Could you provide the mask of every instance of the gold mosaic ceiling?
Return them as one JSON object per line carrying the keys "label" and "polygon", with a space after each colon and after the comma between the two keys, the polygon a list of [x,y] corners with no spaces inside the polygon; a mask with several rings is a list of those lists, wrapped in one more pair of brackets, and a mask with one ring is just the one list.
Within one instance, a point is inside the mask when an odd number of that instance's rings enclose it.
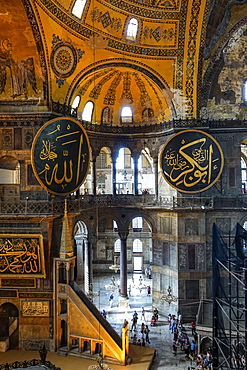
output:
{"label": "gold mosaic ceiling", "polygon": [[[124,104],[130,106],[134,113],[134,122],[139,124],[143,122],[143,110],[150,107],[153,111],[153,119],[156,123],[173,118],[196,117],[198,113],[198,100],[203,69],[207,67],[208,61],[202,63],[203,45],[207,46],[207,59],[216,44],[215,37],[217,28],[222,23],[224,12],[230,9],[228,0],[221,0],[219,11],[211,20],[210,29],[206,23],[211,1],[203,0],[88,0],[80,19],[72,14],[74,0],[14,0],[10,2],[0,0],[1,11],[0,22],[0,46],[1,70],[0,99],[6,101],[27,100],[34,106],[50,106],[52,100],[71,105],[77,95],[81,97],[79,111],[82,111],[84,104],[90,99],[96,104],[94,123],[100,123],[102,109],[109,105],[113,111],[113,124],[119,124],[119,111]],[[134,17],[138,22],[138,32],[135,40],[126,40],[126,30],[129,20]],[[237,14],[241,20],[240,11],[231,14]],[[25,77],[21,78],[22,69]]]}

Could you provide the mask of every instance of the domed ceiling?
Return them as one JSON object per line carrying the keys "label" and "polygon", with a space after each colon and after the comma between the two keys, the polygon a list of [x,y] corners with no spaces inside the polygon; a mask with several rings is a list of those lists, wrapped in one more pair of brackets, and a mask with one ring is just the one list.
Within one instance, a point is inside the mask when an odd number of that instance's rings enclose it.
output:
{"label": "domed ceiling", "polygon": [[[219,7],[218,2],[203,0],[86,0],[81,16],[76,16],[73,12],[76,0],[14,0],[10,2],[0,0],[1,9],[0,20],[0,61],[1,65],[0,92],[0,102],[9,106],[24,103],[34,109],[49,109],[53,100],[70,106],[78,94],[81,98],[78,109],[79,114],[88,100],[93,101],[95,106],[93,122],[100,123],[102,111],[106,107],[110,107],[112,112],[112,124],[120,124],[120,110],[125,104],[133,110],[133,122],[139,124],[150,121],[157,123],[175,118],[197,118],[202,93],[206,99],[208,92],[203,88],[203,75],[207,76],[205,85],[209,91],[208,77],[214,72],[214,64],[209,65],[216,52],[228,24],[241,22],[241,11],[246,10],[246,0],[222,0]],[[136,38],[127,38],[128,25],[133,18],[137,24]],[[210,74],[205,72],[210,65]],[[147,119],[146,114],[148,108],[150,114]]]}

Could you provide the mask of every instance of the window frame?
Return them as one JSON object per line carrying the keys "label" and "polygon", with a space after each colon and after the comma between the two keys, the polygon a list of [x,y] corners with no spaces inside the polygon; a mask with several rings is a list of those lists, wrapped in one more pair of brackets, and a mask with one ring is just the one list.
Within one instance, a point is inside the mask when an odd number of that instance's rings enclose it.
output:
{"label": "window frame", "polygon": [[[125,37],[126,41],[134,42],[137,41],[138,36],[139,32],[139,22],[138,18],[132,16],[131,18],[130,16],[126,25]],[[131,23],[132,20],[134,20],[136,21],[135,28],[135,32],[131,34],[131,32],[129,31],[133,30],[133,27]]]}

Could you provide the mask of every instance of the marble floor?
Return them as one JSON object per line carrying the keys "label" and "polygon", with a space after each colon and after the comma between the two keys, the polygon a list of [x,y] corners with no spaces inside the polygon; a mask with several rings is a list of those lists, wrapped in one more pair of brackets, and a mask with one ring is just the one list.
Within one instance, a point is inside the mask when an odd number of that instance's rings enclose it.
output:
{"label": "marble floor", "polygon": [[[94,276],[93,285],[93,291],[95,295],[93,302],[100,311],[105,310],[107,314],[106,318],[120,335],[121,333],[121,328],[124,320],[127,319],[130,323],[134,311],[137,311],[139,317],[136,332],[130,332],[130,344],[131,342],[131,337],[134,333],[141,339],[140,327],[142,322],[149,325],[150,333],[150,349],[132,345],[130,350],[137,355],[138,361],[125,367],[131,370],[172,370],[176,369],[181,370],[185,370],[192,369],[196,367],[190,360],[186,360],[184,352],[178,350],[176,357],[172,352],[172,335],[169,330],[167,320],[160,311],[157,326],[150,327],[150,323],[152,314],[152,297],[147,295],[147,286],[152,286],[152,279],[148,279],[143,275],[136,274],[132,275],[128,275],[128,287],[131,286],[128,308],[119,306],[119,295],[117,287],[119,276],[118,274],[111,274],[107,275],[99,275]],[[57,366],[61,366],[61,370],[87,370],[89,365],[92,364],[92,360],[87,360],[73,356],[66,356],[68,357],[58,356],[56,353],[48,352],[47,359]],[[7,362],[22,361],[35,358],[39,359],[39,354],[34,351],[22,351],[12,350],[4,353],[0,353],[0,365]],[[112,285],[112,279],[116,287],[114,293],[113,306],[110,307],[109,297],[111,292],[108,285]],[[152,348],[156,349],[156,354],[153,360],[149,353]],[[141,310],[143,306],[145,309],[145,320],[141,318]],[[123,370],[123,366],[119,366],[113,365],[115,370]],[[140,275],[141,277],[141,286],[140,283]],[[190,329],[187,333],[190,334]]]}
{"label": "marble floor", "polygon": [[[112,284],[112,276],[114,276],[114,282],[117,287],[119,280],[119,274],[113,275],[94,276],[93,291],[99,295],[95,297],[94,296],[93,301],[97,308],[101,311],[104,309],[107,313],[107,319],[118,333],[121,334],[121,329],[124,319],[127,319],[130,324],[134,311],[137,311],[138,315],[137,331],[135,332],[137,337],[141,339],[141,334],[140,329],[143,319],[141,321],[141,311],[143,306],[145,310],[145,324],[149,325],[150,333],[150,342],[149,346],[156,349],[156,355],[152,364],[149,370],[178,369],[184,370],[195,367],[191,360],[186,360],[184,352],[178,349],[177,356],[174,356],[172,352],[172,334],[170,333],[167,321],[167,317],[164,317],[160,311],[159,315],[158,326],[150,327],[151,318],[153,313],[152,308],[152,297],[147,295],[147,286],[150,285],[152,290],[152,279],[145,278],[145,275],[135,274],[128,275],[128,284],[131,288],[129,299],[129,308],[119,307],[118,303],[119,299],[118,288],[114,292],[113,307],[110,307],[109,297],[111,290],[109,289]],[[131,339],[131,337],[134,332],[129,334]],[[188,328],[188,334],[190,334],[189,326]]]}

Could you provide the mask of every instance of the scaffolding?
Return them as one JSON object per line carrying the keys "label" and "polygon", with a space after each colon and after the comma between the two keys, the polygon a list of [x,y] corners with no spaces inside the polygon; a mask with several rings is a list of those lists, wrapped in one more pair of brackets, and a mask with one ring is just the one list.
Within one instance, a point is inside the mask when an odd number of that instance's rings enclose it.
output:
{"label": "scaffolding", "polygon": [[245,363],[247,356],[246,344],[247,342],[247,332],[246,328],[247,320],[247,283],[247,257],[246,253],[247,239],[247,231],[238,224],[232,234],[224,235],[214,223],[213,229],[212,264],[213,280],[212,278],[213,302],[213,369],[241,369],[246,368]]}

